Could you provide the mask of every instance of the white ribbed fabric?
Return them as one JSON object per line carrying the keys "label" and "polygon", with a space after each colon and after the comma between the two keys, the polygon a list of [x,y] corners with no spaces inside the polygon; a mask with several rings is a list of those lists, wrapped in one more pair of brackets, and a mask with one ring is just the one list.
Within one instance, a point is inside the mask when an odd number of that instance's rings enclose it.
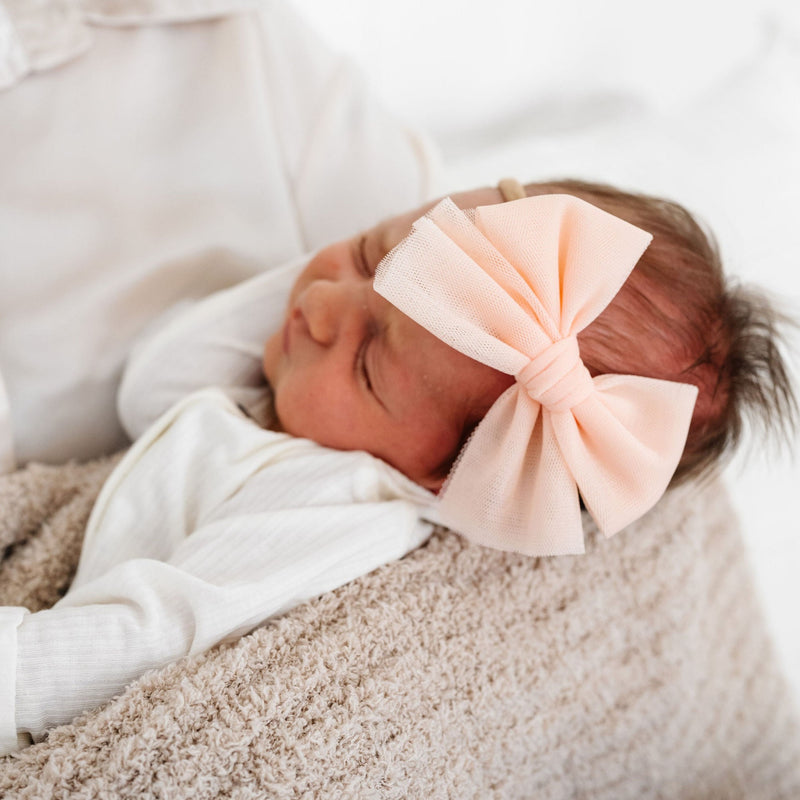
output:
{"label": "white ribbed fabric", "polygon": [[[108,700],[143,672],[242,635],[270,617],[343,584],[417,548],[429,536],[431,525],[420,520],[419,507],[429,501],[426,493],[395,470],[365,453],[327,450],[311,442],[259,428],[217,389],[193,394],[172,407],[132,448],[104,485],[89,522],[77,576],[68,594],[51,609],[23,616],[22,610],[6,609],[0,617],[0,714],[1,754],[17,747],[16,730],[40,737],[48,729]],[[16,680],[16,704],[9,695]]]}
{"label": "white ribbed fabric", "polygon": [[576,337],[614,298],[652,238],[648,233],[577,198],[566,195],[544,195],[478,208],[468,215],[447,198],[414,224],[412,233],[383,259],[376,272],[375,290],[447,344],[475,360],[517,377],[517,381],[497,400],[466,443],[440,494],[438,519],[479,543],[534,556],[584,552],[578,490],[602,532],[610,537],[651,508],[665,491],[683,450],[697,393],[693,385],[644,378],[633,375],[601,375],[592,380],[581,360]]}
{"label": "white ribbed fabric", "polygon": [[[13,668],[3,670],[0,679],[0,754],[5,754],[16,749],[18,742],[18,735],[15,723],[16,672]],[[28,613],[26,609],[18,607],[0,607],[0,660],[9,665],[15,664],[17,659],[17,630],[24,617]]]}

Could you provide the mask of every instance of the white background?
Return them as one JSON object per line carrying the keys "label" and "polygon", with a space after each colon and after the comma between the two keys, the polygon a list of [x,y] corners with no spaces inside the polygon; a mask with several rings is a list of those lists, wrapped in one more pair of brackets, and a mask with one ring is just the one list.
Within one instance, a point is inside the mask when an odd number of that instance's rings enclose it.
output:
{"label": "white background", "polygon": [[[705,0],[679,0],[658,4],[624,0],[564,0],[558,3],[506,0],[478,4],[457,0],[350,0],[345,4],[322,4],[314,0],[294,0],[295,5],[325,40],[351,55],[385,105],[432,136],[443,155],[442,193],[514,176],[523,181],[566,176],[597,180],[672,197],[692,210],[715,230],[730,273],[766,286],[800,316],[800,3]],[[726,475],[738,508],[769,623],[789,677],[800,694],[800,514],[794,505],[800,493],[799,441],[785,442],[783,456],[767,453],[759,436],[750,449],[739,454]],[[800,339],[790,346],[796,371]]]}

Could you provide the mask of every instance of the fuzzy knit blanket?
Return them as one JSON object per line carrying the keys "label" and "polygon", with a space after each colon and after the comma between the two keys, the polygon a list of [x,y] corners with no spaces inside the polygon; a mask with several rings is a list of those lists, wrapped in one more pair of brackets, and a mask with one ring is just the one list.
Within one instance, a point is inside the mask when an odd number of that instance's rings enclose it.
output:
{"label": "fuzzy knit blanket", "polygon": [[[721,486],[674,490],[642,521],[608,541],[590,531],[586,556],[534,559],[481,549],[444,530],[414,553],[272,621],[239,641],[147,674],[109,703],[52,732],[46,741],[0,761],[0,798],[40,798],[445,798],[749,800],[800,798],[800,727],[766,634],[736,524]],[[0,480],[0,599],[40,610],[57,600],[70,583],[91,504],[115,459],[83,465],[31,466]]]}

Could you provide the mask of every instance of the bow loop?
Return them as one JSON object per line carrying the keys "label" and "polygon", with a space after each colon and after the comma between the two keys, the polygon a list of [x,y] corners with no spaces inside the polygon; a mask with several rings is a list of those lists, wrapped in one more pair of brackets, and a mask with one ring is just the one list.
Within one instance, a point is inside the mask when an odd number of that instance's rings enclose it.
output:
{"label": "bow loop", "polygon": [[576,335],[602,312],[622,286],[652,238],[649,234],[583,201],[567,195],[544,195],[478,208],[468,216],[446,198],[415,223],[411,234],[384,258],[376,272],[374,288],[390,302],[451,347],[484,364],[516,376],[516,382],[500,396],[470,437],[438,496],[438,519],[478,543],[537,556],[583,552],[579,491],[601,531],[608,537],[648,511],[665,491],[683,451],[697,393],[695,386],[628,375],[600,375],[593,379],[581,359]]}

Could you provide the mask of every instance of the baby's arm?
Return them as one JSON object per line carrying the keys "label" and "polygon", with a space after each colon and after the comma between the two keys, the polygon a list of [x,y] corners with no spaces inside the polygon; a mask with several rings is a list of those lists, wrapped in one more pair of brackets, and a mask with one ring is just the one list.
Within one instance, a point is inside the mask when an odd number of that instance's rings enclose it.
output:
{"label": "baby's arm", "polygon": [[165,411],[181,398],[199,389],[212,386],[221,388],[230,397],[248,407],[263,394],[264,386],[261,364],[264,343],[282,322],[290,289],[309,256],[304,256],[281,267],[258,275],[236,286],[216,293],[183,309],[167,314],[167,320],[135,345],[127,363],[118,395],[118,412],[123,426],[130,437],[135,440]]}
{"label": "baby's arm", "polygon": [[78,574],[68,594],[50,610],[26,615],[24,609],[0,608],[0,754],[14,750],[18,731],[39,738],[47,730],[111,699],[146,671],[244,634],[268,618],[366,573],[420,545],[429,531],[415,505],[399,495],[394,470],[363,453],[329,451],[305,440],[259,429],[217,392],[202,392],[179,403],[134,445],[104,486],[89,524]]}
{"label": "baby's arm", "polygon": [[[30,733],[37,741],[48,728],[69,722],[88,709],[104,704],[149,669],[160,668],[186,655],[203,652],[223,640],[237,638],[267,619],[358,576],[342,572],[342,558],[367,562],[369,553],[342,552],[333,536],[326,542],[319,539],[320,509],[240,517],[224,534],[219,525],[202,528],[192,535],[198,539],[170,564],[148,559],[128,561],[70,595],[68,603],[61,603],[52,609],[22,616],[16,629],[16,663],[7,662],[8,650],[1,655],[3,682],[16,672],[16,694],[7,719],[2,719],[3,739],[15,743],[17,732]],[[344,529],[361,525],[376,532],[381,530],[381,513],[349,515],[327,508],[326,515],[338,516],[333,526],[344,544]],[[364,566],[363,573],[390,559],[381,554],[376,563]]]}

